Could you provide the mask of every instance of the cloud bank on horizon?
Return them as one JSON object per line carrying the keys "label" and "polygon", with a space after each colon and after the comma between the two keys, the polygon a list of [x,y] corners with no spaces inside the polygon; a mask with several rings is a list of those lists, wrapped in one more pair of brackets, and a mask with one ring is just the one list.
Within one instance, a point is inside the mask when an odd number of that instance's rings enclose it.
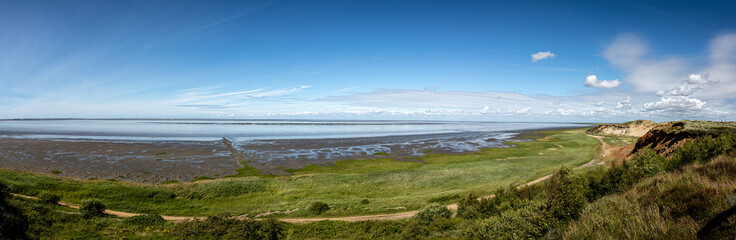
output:
{"label": "cloud bank on horizon", "polygon": [[[533,2],[534,8],[498,7],[490,2],[436,2],[420,6],[407,2],[388,9],[385,5],[354,1],[307,3],[295,1],[224,2],[205,5],[184,1],[172,8],[165,2],[129,6],[113,2],[89,4],[84,2],[32,4],[0,2],[0,105],[0,118],[124,117],[405,119],[499,120],[520,121],[618,121],[638,119],[668,120],[685,119],[733,120],[736,113],[736,32],[735,4],[726,2],[698,5],[698,12],[711,14],[709,19],[700,18],[687,3],[647,6],[632,2],[610,3],[580,3],[566,7],[544,2]],[[522,13],[550,14],[542,9],[558,10],[557,20],[534,24],[523,21]],[[567,14],[578,10],[609,11],[612,4],[620,4],[615,18],[603,21],[595,14]],[[595,26],[608,31],[581,37],[572,33]]]}

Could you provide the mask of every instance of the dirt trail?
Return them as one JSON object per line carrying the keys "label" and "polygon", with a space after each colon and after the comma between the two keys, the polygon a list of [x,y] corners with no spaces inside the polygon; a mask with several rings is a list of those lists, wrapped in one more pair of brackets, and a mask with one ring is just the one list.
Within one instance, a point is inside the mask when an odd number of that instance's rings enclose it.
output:
{"label": "dirt trail", "polygon": [[[419,212],[415,210],[411,211],[388,214],[362,215],[357,216],[335,217],[313,218],[281,218],[278,220],[286,222],[300,224],[327,220],[332,221],[344,221],[351,222],[373,220],[397,220],[410,218]],[[602,143],[602,153],[600,159],[594,159],[587,163],[576,168],[580,168],[592,166],[598,164],[603,164],[602,159],[607,155],[611,148],[603,139],[604,138],[599,136],[587,135],[597,139]],[[109,215],[126,218],[136,216],[142,214],[110,210],[105,210],[104,213]],[[203,219],[206,217],[176,216],[162,216],[165,220],[178,221],[185,221],[192,220]],[[537,184],[553,176],[553,174],[549,174],[519,186],[517,188],[521,188]],[[63,202],[58,202],[59,205],[68,207],[78,209],[80,205]],[[30,199],[39,200],[35,197],[17,194],[11,194],[14,196]],[[458,207],[457,203],[445,206],[449,209],[456,211]],[[495,197],[495,194],[479,197],[478,199],[486,199]],[[241,215],[233,218],[242,218],[245,216]]]}

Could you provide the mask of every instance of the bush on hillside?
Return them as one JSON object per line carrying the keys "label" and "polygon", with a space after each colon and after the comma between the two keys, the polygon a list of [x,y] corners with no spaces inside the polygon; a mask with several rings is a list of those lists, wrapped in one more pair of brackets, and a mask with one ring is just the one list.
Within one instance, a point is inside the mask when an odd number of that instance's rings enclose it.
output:
{"label": "bush on hillside", "polygon": [[40,201],[48,204],[57,205],[59,200],[60,200],[60,197],[57,195],[47,192],[43,191],[45,192],[41,192],[38,196],[38,198]]}
{"label": "bush on hillside", "polygon": [[465,219],[474,219],[481,218],[482,214],[480,210],[480,202],[482,201],[477,200],[477,196],[471,193],[467,197],[463,198],[458,202],[457,217]]}
{"label": "bush on hillside", "polygon": [[323,202],[315,202],[308,208],[308,212],[309,212],[315,215],[319,215],[329,210],[331,210],[330,209],[329,205]]}
{"label": "bush on hillside", "polygon": [[177,224],[176,231],[173,231],[174,235],[188,239],[196,239],[202,237],[209,239],[263,239],[274,240],[283,238],[283,231],[284,227],[282,223],[274,219],[268,219],[260,221],[252,219],[239,220],[231,218],[228,216],[211,216],[204,220],[195,220],[184,222]]}
{"label": "bush on hillside", "polygon": [[505,211],[500,215],[470,223],[469,227],[464,230],[463,237],[469,239],[539,239],[546,235],[549,230],[552,226],[553,221],[546,210],[546,207],[543,201],[534,201],[519,209]]}
{"label": "bush on hillside", "polygon": [[7,185],[0,181],[0,239],[24,239],[28,238],[26,232],[29,227],[29,223],[28,218],[24,215],[20,209],[7,201],[10,196]]}
{"label": "bush on hillside", "polygon": [[690,163],[698,162],[703,163],[708,161],[714,157],[720,155],[725,154],[736,148],[736,134],[732,133],[724,133],[715,138],[708,136],[702,137],[689,142],[678,148],[673,155],[666,167],[667,170],[672,170],[680,168]]}
{"label": "bush on hillside", "polygon": [[545,187],[547,195],[547,209],[552,217],[556,218],[561,223],[565,223],[578,217],[587,203],[586,192],[587,190],[585,185],[578,179],[571,177],[572,172],[569,168],[563,167],[555,174],[548,181]]}
{"label": "bush on hillside", "polygon": [[421,208],[415,216],[415,219],[426,222],[430,222],[438,218],[449,218],[452,216],[452,212],[446,207],[436,203],[432,203]]}
{"label": "bush on hillside", "polygon": [[99,216],[103,216],[106,209],[106,207],[100,200],[96,199],[85,199],[80,207],[80,211],[83,217],[86,218],[90,218]]}
{"label": "bush on hillside", "polygon": [[145,226],[152,226],[161,224],[165,222],[165,221],[162,216],[155,214],[142,214],[144,215],[139,215],[124,219],[124,223],[132,225]]}

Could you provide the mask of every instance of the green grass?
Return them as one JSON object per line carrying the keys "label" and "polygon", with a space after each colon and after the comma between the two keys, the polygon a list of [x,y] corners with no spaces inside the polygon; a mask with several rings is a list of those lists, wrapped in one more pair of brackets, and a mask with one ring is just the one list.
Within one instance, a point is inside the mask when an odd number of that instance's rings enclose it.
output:
{"label": "green grass", "polygon": [[236,170],[238,173],[239,174],[223,176],[225,177],[223,178],[236,178],[241,177],[256,176],[260,176],[260,174],[258,170],[254,168],[247,165],[243,164],[244,167],[236,169]]}
{"label": "green grass", "polygon": [[[624,192],[607,196],[600,199],[588,206],[580,218],[569,225],[565,232],[565,237],[571,239],[679,239],[697,239],[696,233],[705,223],[716,215],[732,206],[733,193],[736,188],[736,158],[732,157],[720,156],[705,164],[691,164],[680,171],[661,173],[643,180]],[[736,230],[731,219],[729,228],[724,229],[731,233],[726,237],[731,238]]]}
{"label": "green grass", "polygon": [[215,178],[204,176],[198,176],[200,177],[196,177],[194,181],[198,181],[211,180],[215,179]]}
{"label": "green grass", "polygon": [[[294,176],[256,176],[256,169],[244,168],[228,179],[164,185],[152,185],[102,181],[84,181],[11,171],[0,171],[0,177],[9,183],[13,192],[35,196],[42,189],[61,196],[62,201],[78,203],[87,198],[100,198],[110,209],[133,212],[197,216],[227,213],[237,215],[245,213],[252,214],[278,210],[303,209],[288,216],[311,216],[306,210],[311,203],[318,201],[329,203],[331,210],[319,216],[338,216],[377,213],[400,212],[400,206],[409,210],[421,208],[431,199],[440,199],[449,195],[475,193],[479,195],[485,195],[515,182],[525,182],[551,173],[563,166],[573,167],[586,163],[598,154],[600,142],[585,135],[584,130],[546,131],[547,136],[535,142],[514,143],[507,148],[485,149],[476,153],[455,155],[431,154],[417,159],[427,163],[385,159],[339,161],[332,166],[311,165],[301,169],[289,170]],[[370,204],[358,204],[364,199],[368,199]]]}

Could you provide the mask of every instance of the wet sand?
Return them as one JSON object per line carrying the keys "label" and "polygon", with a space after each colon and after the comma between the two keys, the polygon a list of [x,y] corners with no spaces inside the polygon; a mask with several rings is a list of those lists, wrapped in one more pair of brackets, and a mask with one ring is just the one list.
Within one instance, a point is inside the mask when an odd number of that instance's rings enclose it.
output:
{"label": "wet sand", "polygon": [[221,142],[161,142],[139,143],[88,141],[27,139],[1,138],[0,143],[0,168],[19,170],[86,179],[94,178],[101,179],[112,179],[139,182],[159,183],[167,180],[190,181],[199,176],[219,177],[235,174],[239,165],[231,158],[230,153]]}
{"label": "wet sand", "polygon": [[478,151],[483,148],[508,147],[502,142],[529,141],[531,137],[538,137],[540,129],[508,132],[468,132],[399,136],[355,138],[259,140],[241,141],[232,141],[225,139],[218,141],[105,141],[99,140],[0,138],[0,168],[18,170],[85,179],[114,179],[134,182],[159,183],[169,180],[184,182],[203,176],[216,178],[236,174],[236,170],[244,164],[256,168],[263,174],[288,175],[283,169],[297,169],[310,164],[329,165],[341,160],[358,159],[392,158],[401,161],[413,161],[422,162],[416,157],[431,153],[460,154]]}

